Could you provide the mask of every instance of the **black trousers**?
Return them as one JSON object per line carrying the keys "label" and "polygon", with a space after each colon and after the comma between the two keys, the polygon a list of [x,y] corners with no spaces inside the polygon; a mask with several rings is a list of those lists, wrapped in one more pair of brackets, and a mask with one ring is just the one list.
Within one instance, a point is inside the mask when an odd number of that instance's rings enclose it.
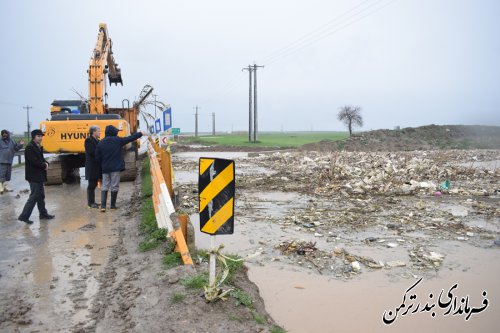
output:
{"label": "black trousers", "polygon": [[98,180],[88,180],[87,195],[87,199],[88,205],[95,203],[95,190],[97,186],[98,182]]}
{"label": "black trousers", "polygon": [[31,189],[30,195],[27,201],[19,218],[22,219],[29,219],[36,204],[38,209],[40,217],[48,214],[45,206],[45,202],[44,183],[30,182],[30,191]]}

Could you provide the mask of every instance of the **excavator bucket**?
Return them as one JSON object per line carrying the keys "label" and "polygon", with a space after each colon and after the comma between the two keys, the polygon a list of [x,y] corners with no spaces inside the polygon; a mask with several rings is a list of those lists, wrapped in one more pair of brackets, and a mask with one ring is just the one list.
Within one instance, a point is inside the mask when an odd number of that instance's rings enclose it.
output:
{"label": "excavator bucket", "polygon": [[115,73],[108,72],[108,76],[110,84],[110,85],[114,83],[116,86],[119,82],[123,87],[123,83],[121,75],[121,70],[118,69]]}

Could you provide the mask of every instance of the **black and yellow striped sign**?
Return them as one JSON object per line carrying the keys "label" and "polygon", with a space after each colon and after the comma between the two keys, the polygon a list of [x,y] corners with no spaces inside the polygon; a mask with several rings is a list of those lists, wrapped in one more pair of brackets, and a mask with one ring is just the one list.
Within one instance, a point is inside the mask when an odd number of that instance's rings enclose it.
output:
{"label": "black and yellow striped sign", "polygon": [[200,227],[201,232],[213,235],[233,234],[234,230],[234,206],[235,184],[235,166],[232,160],[209,158],[200,158],[199,163],[199,181],[198,185],[199,197],[199,205]]}

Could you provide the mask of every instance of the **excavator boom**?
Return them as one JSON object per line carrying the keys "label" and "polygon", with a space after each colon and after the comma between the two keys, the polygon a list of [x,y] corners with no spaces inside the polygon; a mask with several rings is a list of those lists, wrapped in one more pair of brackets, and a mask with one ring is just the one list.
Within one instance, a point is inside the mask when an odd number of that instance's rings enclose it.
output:
{"label": "excavator boom", "polygon": [[92,54],[88,71],[89,77],[89,112],[95,114],[102,114],[107,113],[107,105],[105,99],[107,95],[106,88],[105,75],[108,74],[110,85],[114,83],[116,85],[119,83],[123,85],[121,74],[121,70],[113,57],[112,43],[107,30],[107,24],[101,23],[99,27],[97,42]]}

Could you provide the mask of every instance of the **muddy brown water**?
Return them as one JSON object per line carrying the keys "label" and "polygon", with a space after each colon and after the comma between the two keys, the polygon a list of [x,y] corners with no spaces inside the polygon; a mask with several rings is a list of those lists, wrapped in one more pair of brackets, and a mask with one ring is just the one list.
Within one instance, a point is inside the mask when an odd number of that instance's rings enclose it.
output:
{"label": "muddy brown water", "polygon": [[[14,168],[12,186],[17,191],[0,196],[0,274],[1,296],[9,298],[15,292],[25,301],[33,303],[30,316],[35,326],[47,331],[68,330],[76,323],[86,321],[92,297],[98,292],[97,277],[104,267],[108,259],[109,247],[116,243],[117,237],[113,224],[113,220],[118,211],[103,213],[95,209],[88,209],[85,201],[87,184],[84,180],[79,184],[46,186],[46,203],[48,211],[57,217],[52,220],[39,220],[36,206],[31,218],[34,222],[31,226],[16,220],[29,196],[28,183],[24,180],[24,168]],[[120,191],[122,198],[132,189],[133,183],[120,183]],[[99,190],[95,197],[100,198]],[[117,206],[121,199],[119,194]],[[10,304],[2,304],[4,308]]]}
{"label": "muddy brown water", "polygon": [[[376,228],[366,229],[350,234],[336,234],[333,243],[326,242],[325,237],[320,238],[299,228],[287,227],[271,222],[271,218],[280,219],[288,210],[305,207],[308,197],[297,193],[283,193],[278,191],[256,192],[247,191],[241,194],[236,202],[235,215],[235,231],[233,235],[216,236],[216,245],[224,244],[224,253],[234,253],[247,258],[246,263],[249,268],[249,277],[258,287],[266,305],[266,309],[279,324],[290,332],[470,332],[497,332],[500,321],[500,285],[497,280],[500,275],[500,248],[491,246],[477,247],[467,242],[442,239],[430,249],[447,255],[442,268],[427,273],[401,268],[372,270],[363,267],[361,273],[348,280],[325,274],[321,275],[305,263],[301,265],[293,265],[274,248],[281,241],[292,239],[314,241],[321,250],[332,251],[334,247],[346,248],[352,253],[368,256],[378,260],[402,260],[409,263],[407,250],[404,245],[389,249],[383,246],[368,247],[361,241],[369,236],[380,236],[395,241],[402,236],[381,235]],[[489,302],[488,307],[482,312],[473,315],[469,320],[465,320],[465,315],[444,315],[446,310],[437,310],[434,317],[427,311],[398,317],[392,324],[386,325],[383,321],[384,311],[390,311],[401,305],[405,291],[420,278],[424,278],[413,291],[421,302],[421,307],[432,302],[429,294],[438,295],[441,290],[447,293],[454,284],[458,284],[455,295],[459,299],[469,297],[469,306],[480,308],[485,297]],[[201,248],[210,248],[210,236],[199,232],[198,214],[192,214],[190,218],[196,231],[196,245]],[[460,216],[467,213],[467,207],[457,203],[438,203],[436,207]],[[478,218],[471,223],[496,233],[500,225],[499,219],[489,220]],[[176,180],[181,183],[196,182],[196,170],[179,173]],[[427,242],[428,234],[416,231],[410,235],[405,235],[406,241]],[[251,164],[250,159],[238,152],[236,163],[237,175],[239,166]],[[234,158],[235,155],[216,154],[204,153],[204,157]],[[180,153],[178,157],[195,159],[200,155],[189,153]],[[270,169],[259,171],[269,173]],[[485,290],[488,296],[481,296]]]}

